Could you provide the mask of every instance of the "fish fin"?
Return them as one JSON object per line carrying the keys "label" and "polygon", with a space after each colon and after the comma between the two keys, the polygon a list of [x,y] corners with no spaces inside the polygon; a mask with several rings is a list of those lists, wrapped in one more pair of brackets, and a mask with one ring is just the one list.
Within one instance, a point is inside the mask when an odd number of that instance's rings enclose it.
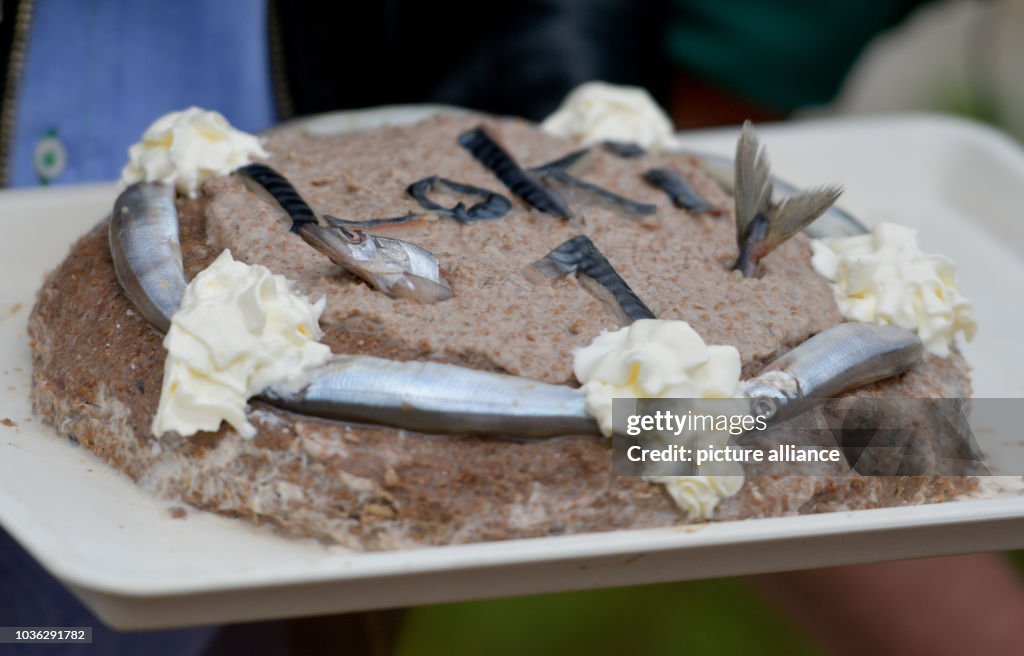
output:
{"label": "fish fin", "polygon": [[737,145],[734,192],[736,216],[737,240],[740,255],[734,267],[748,277],[755,276],[761,259],[816,219],[832,206],[843,191],[839,186],[825,186],[796,194],[777,203],[773,199],[773,183],[770,164],[766,153],[758,139],[751,122],[746,121]]}
{"label": "fish fin", "polygon": [[834,204],[843,191],[840,186],[826,186],[808,190],[787,198],[772,208],[772,213],[769,218],[769,225],[764,252],[766,254],[804,228],[820,216]]}
{"label": "fish fin", "polygon": [[770,162],[765,151],[761,145],[751,122],[745,121],[737,146],[735,165],[734,196],[735,200],[737,239],[741,246],[751,224],[759,213],[767,213],[772,203],[772,186]]}

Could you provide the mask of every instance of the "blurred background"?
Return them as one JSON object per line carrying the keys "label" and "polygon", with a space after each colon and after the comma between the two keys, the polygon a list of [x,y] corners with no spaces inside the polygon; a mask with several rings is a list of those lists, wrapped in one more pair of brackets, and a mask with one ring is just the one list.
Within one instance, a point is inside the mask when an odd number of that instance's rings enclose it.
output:
{"label": "blurred background", "polygon": [[[1024,140],[1024,0],[494,0],[487,2],[388,0],[336,3],[243,0],[146,2],[123,0],[2,0],[0,20],[0,185],[23,187],[117,179],[128,148],[156,116],[193,104],[221,111],[236,127],[253,132],[298,116],[381,104],[439,102],[541,120],[578,84],[594,79],[649,88],[681,129],[737,124],[749,117],[757,122],[896,111],[941,112],[983,121]],[[184,643],[161,635],[165,649],[145,647],[152,653],[200,653],[172,645],[206,645],[211,653],[300,653],[499,654],[818,653],[835,647],[835,637],[816,635],[801,610],[786,605],[775,592],[800,589],[794,578],[717,580],[439,606],[365,616],[243,626],[190,633]],[[9,600],[32,596],[35,610],[67,618],[85,612],[41,571],[34,570],[11,539],[0,533],[0,624],[11,625]],[[969,575],[1005,557],[952,559],[919,571]],[[906,571],[866,567],[839,572],[835,592],[854,581],[886,579]],[[110,632],[104,641],[129,653],[147,643],[144,635],[119,638]]]}
{"label": "blurred background", "polygon": [[0,90],[0,186],[25,186],[116,179],[128,148],[156,116],[191,105],[220,110],[236,127],[253,132],[300,115],[393,103],[437,102],[542,120],[576,86],[591,79],[647,87],[682,129],[806,117],[896,111],[944,112],[982,120],[1024,139],[1024,94],[1017,65],[1024,60],[1024,0],[493,0],[485,6],[464,0],[316,3],[269,0],[178,0],[170,4],[121,0],[0,0]]}

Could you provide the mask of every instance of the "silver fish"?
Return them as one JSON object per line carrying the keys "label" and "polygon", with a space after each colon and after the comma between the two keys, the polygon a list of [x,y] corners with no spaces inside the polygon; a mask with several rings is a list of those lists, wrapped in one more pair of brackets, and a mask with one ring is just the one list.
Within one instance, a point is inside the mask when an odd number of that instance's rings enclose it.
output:
{"label": "silver fish", "polygon": [[597,424],[587,412],[585,394],[579,389],[441,363],[414,361],[397,361],[369,356],[337,355],[328,364],[310,373],[302,388],[272,387],[263,393],[264,399],[281,408],[317,416],[382,424],[423,432],[494,434],[540,437],[577,434],[600,435]]}
{"label": "silver fish", "polygon": [[429,303],[445,300],[452,296],[452,290],[440,271],[439,262],[434,254],[413,243],[393,238],[376,236],[357,230],[349,230],[342,221],[324,216],[319,218],[286,178],[270,167],[258,163],[244,166],[236,170],[245,185],[266,201],[279,206],[288,216],[292,223],[291,230],[333,262],[350,273],[364,280],[374,288],[395,297],[409,298]]}
{"label": "silver fish", "polygon": [[[266,391],[260,398],[279,407],[323,417],[382,423],[412,429],[451,433],[492,433],[540,437],[567,434],[600,434],[595,421],[586,412],[584,395],[579,389],[451,365],[428,362],[401,362],[366,356],[335,355],[326,365],[309,373],[306,386],[299,390],[275,388]],[[138,183],[118,196],[110,225],[109,240],[117,278],[132,304],[161,331],[168,330],[171,316],[178,310],[186,286],[178,237],[179,227],[173,188],[153,183]],[[313,234],[333,235],[336,229],[321,229]],[[378,241],[364,248],[380,248]]]}
{"label": "silver fish", "polygon": [[842,191],[840,187],[831,186],[805,191],[776,203],[768,158],[760,144],[751,124],[748,120],[743,127],[737,147],[735,185],[736,222],[739,257],[734,267],[748,277],[757,276],[759,261],[782,243],[810,224],[835,203]]}
{"label": "silver fish", "polygon": [[804,411],[826,398],[834,397],[856,388],[903,373],[921,360],[924,351],[923,344],[916,334],[896,326],[850,322],[836,325],[812,337],[778,359],[744,385],[744,395],[750,399],[753,414],[772,422],[783,421]]}
{"label": "silver fish", "polygon": [[326,228],[317,224],[308,224],[301,227],[299,234],[307,242],[345,270],[363,279],[373,287],[393,297],[411,298],[426,303],[433,303],[446,300],[452,296],[451,287],[441,273],[438,260],[432,253],[413,243],[398,239],[378,236],[359,230],[350,230],[339,224]]}
{"label": "silver fish", "polygon": [[128,187],[117,197],[109,224],[108,239],[117,278],[124,291],[146,320],[165,333],[169,327],[171,317],[178,308],[186,286],[180,246],[178,216],[174,202],[175,192],[172,186],[160,183],[140,182]]}
{"label": "silver fish", "polygon": [[[263,398],[274,405],[303,414],[389,425],[417,431],[448,433],[502,434],[541,437],[574,434],[599,435],[596,422],[586,411],[585,394],[579,389],[440,363],[411,361],[402,362],[367,356],[336,356],[326,365],[310,373],[297,387],[275,386],[264,392]],[[822,332],[786,354],[744,385],[744,395],[750,400],[752,413],[773,423],[794,417],[825,398],[837,396],[860,386],[903,373],[921,359],[924,347],[917,336],[903,328],[846,322]]]}

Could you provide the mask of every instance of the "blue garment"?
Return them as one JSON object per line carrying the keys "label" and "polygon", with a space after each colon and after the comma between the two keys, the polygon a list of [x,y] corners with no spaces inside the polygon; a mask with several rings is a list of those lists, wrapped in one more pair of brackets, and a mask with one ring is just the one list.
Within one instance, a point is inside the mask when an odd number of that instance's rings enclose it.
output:
{"label": "blue garment", "polygon": [[10,186],[36,186],[42,182],[34,160],[38,144],[49,136],[56,137],[66,153],[66,166],[57,166],[52,183],[68,183],[116,179],[127,160],[127,149],[158,116],[193,105],[220,111],[237,128],[251,132],[263,129],[275,122],[270,74],[265,2],[258,0],[176,0],[169,2],[141,2],[129,0],[39,0],[36,4],[27,51],[27,63],[22,76],[11,165]]}
{"label": "blue garment", "polygon": [[[39,0],[36,4],[19,97],[10,181],[12,186],[33,186],[42,183],[33,155],[41,141],[56,142],[67,158],[51,182],[66,183],[116,179],[127,160],[127,149],[154,119],[165,113],[194,105],[222,112],[237,128],[253,132],[272,125],[274,118],[267,46],[265,3],[258,0],[175,0],[171,2],[133,2],[129,0]],[[188,656],[201,653],[216,631],[212,628],[129,634],[109,630],[52,577],[37,565],[7,534],[0,530],[0,626],[94,626],[94,644],[78,647],[33,645],[31,654],[135,654]]]}
{"label": "blue garment", "polygon": [[93,627],[92,644],[39,644],[16,646],[0,644],[0,655],[24,653],[28,656],[134,656],[140,654],[147,656],[197,656],[203,654],[216,632],[216,628],[198,628],[181,630],[126,633],[118,632],[106,627],[95,617],[54,578],[45,571],[5,532],[0,528],[0,626],[27,627]]}

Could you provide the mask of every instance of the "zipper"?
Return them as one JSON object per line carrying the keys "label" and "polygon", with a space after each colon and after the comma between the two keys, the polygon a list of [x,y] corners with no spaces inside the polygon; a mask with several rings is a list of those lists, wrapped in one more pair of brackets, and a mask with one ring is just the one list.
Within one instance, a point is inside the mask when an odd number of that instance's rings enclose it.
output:
{"label": "zipper", "polygon": [[16,123],[20,83],[24,70],[32,16],[35,4],[34,0],[23,0],[19,4],[15,15],[10,54],[6,74],[2,108],[0,108],[0,187],[6,187],[9,182],[10,157]]}
{"label": "zipper", "polygon": [[287,84],[283,40],[276,0],[269,0],[267,7],[269,51],[271,80],[274,96],[274,103],[279,123],[289,119],[295,114],[293,101]]}

